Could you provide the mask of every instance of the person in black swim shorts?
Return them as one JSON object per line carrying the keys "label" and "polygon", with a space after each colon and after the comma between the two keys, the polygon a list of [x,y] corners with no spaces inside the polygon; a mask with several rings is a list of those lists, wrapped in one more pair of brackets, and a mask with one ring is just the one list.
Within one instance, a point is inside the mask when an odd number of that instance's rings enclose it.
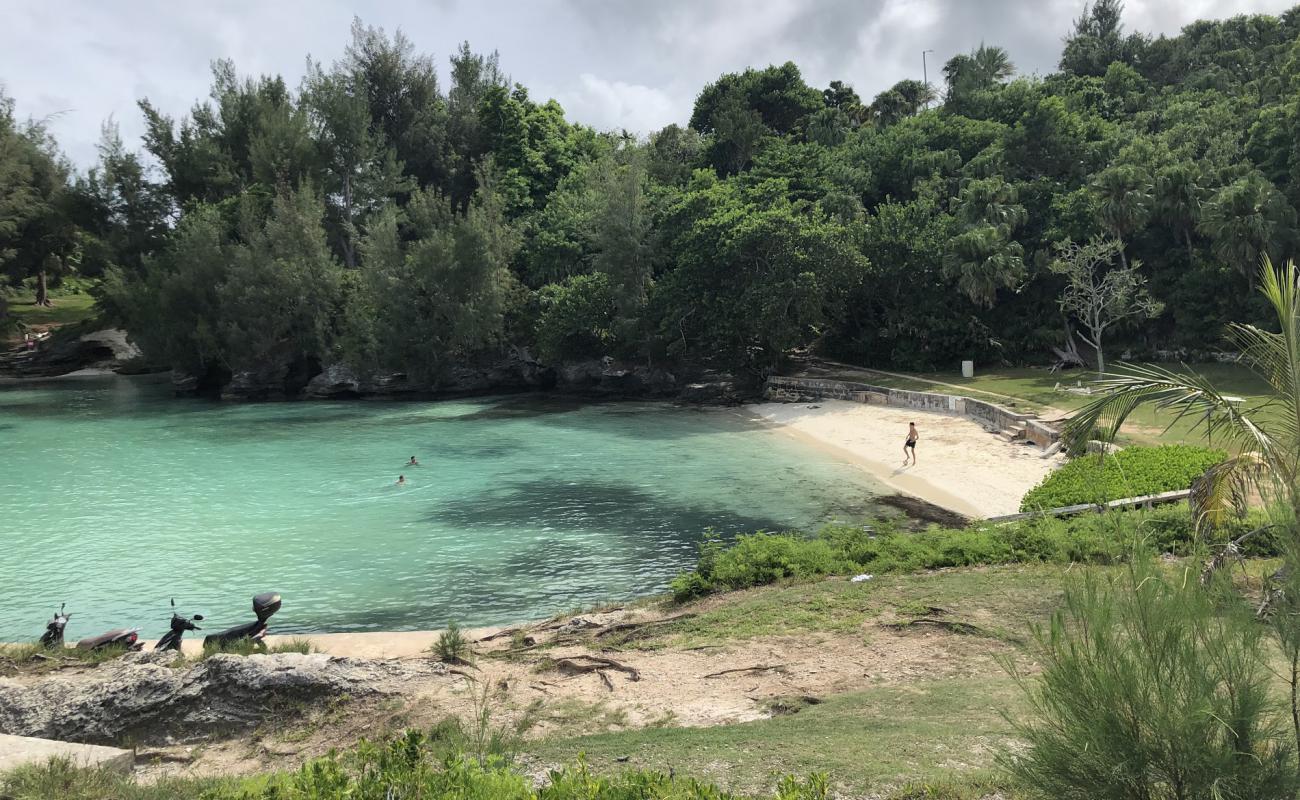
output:
{"label": "person in black swim shorts", "polygon": [[909,455],[911,465],[916,465],[916,458],[915,451],[916,443],[919,438],[919,434],[914,422],[909,424],[909,429],[904,447],[904,459],[903,466],[909,465]]}

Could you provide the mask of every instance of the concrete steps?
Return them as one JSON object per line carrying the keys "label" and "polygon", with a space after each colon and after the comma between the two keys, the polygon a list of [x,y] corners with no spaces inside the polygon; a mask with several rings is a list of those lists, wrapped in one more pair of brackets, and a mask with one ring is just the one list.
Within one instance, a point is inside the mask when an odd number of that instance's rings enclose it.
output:
{"label": "concrete steps", "polygon": [[21,766],[42,764],[55,757],[67,759],[77,766],[105,768],[128,773],[134,768],[134,755],[132,751],[117,748],[0,734],[0,773]]}
{"label": "concrete steps", "polygon": [[999,436],[1008,442],[1023,441],[1026,439],[1027,431],[1026,425],[1022,423],[1015,423],[1010,426],[998,432]]}

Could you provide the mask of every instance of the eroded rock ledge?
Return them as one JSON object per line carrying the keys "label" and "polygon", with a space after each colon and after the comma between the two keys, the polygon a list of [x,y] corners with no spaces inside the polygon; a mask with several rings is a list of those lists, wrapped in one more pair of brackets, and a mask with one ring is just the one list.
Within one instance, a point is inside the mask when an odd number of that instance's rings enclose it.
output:
{"label": "eroded rock ledge", "polygon": [[174,653],[139,653],[94,668],[41,679],[30,683],[0,679],[0,733],[94,744],[114,743],[128,739],[145,744],[159,744],[252,728],[288,704],[301,704],[346,694],[353,697],[394,694],[410,679],[446,669],[440,664],[410,660],[359,660],[319,654],[216,655],[188,668],[173,668]]}

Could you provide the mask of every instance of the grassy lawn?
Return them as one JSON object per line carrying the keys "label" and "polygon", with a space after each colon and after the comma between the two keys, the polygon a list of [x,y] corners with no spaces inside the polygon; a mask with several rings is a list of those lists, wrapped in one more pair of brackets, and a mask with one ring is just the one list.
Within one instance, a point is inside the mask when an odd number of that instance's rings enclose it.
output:
{"label": "grassy lawn", "polygon": [[[923,391],[954,392],[954,387],[972,396],[1004,405],[1042,413],[1051,408],[1067,412],[1078,409],[1090,401],[1092,397],[1065,391],[1065,387],[1087,386],[1096,379],[1096,373],[1080,370],[1052,373],[1045,369],[1005,367],[986,371],[977,370],[974,378],[965,378],[958,372],[910,373],[903,377],[856,369],[829,370],[827,377],[842,377],[848,380],[864,380],[891,388]],[[1203,428],[1189,417],[1175,423],[1176,413],[1147,407],[1133,413],[1122,437],[1137,444],[1180,443],[1204,443]],[[1269,386],[1256,375],[1241,365],[1211,362],[1186,365],[1192,370],[1207,376],[1220,391],[1244,398],[1246,408],[1259,405],[1268,400]],[[1183,364],[1163,363],[1157,366],[1182,372]]]}
{"label": "grassy lawn", "polygon": [[883,615],[908,616],[917,610],[932,606],[949,609],[961,617],[984,624],[991,632],[1005,634],[1009,639],[1023,636],[1030,624],[1045,620],[1060,598],[1062,580],[1067,567],[1052,565],[1014,565],[1001,567],[948,570],[917,574],[882,575],[861,583],[835,579],[731,592],[684,609],[698,612],[692,617],[614,645],[639,649],[692,648],[752,638],[814,632],[850,634]]}
{"label": "grassy lawn", "polygon": [[[1018,688],[1000,668],[992,667],[944,680],[926,679],[832,695],[802,708],[795,697],[790,705],[798,711],[758,721],[707,728],[665,726],[579,736],[554,736],[522,745],[530,761],[556,764],[582,755],[596,772],[616,772],[622,769],[673,770],[743,791],[770,790],[782,774],[827,773],[833,789],[854,795],[919,785],[924,788],[897,797],[958,798],[983,797],[1001,788],[1003,797],[1014,797],[997,784],[992,764],[1012,732],[1002,713],[1017,714],[1024,703]],[[877,622],[923,614],[930,607],[946,608],[958,619],[975,623],[1004,641],[994,647],[1010,654],[1019,650],[1011,641],[1027,638],[1031,624],[1044,622],[1059,601],[1067,567],[1055,565],[1016,565],[880,576],[859,584],[837,579],[758,588],[709,598],[679,609],[696,615],[613,647],[640,648],[702,648],[747,639],[814,632],[863,637],[867,645]]]}
{"label": "grassy lawn", "polygon": [[581,753],[593,769],[606,773],[628,768],[675,772],[722,783],[735,790],[754,791],[771,788],[783,774],[805,775],[816,772],[828,774],[832,787],[858,794],[916,782],[977,784],[988,778],[994,757],[1011,736],[1011,728],[1000,714],[1017,712],[1022,702],[1019,690],[1007,676],[989,676],[884,687],[837,695],[793,713],[754,722],[707,728],[654,728],[545,741],[525,747],[530,757],[545,762],[566,762]]}

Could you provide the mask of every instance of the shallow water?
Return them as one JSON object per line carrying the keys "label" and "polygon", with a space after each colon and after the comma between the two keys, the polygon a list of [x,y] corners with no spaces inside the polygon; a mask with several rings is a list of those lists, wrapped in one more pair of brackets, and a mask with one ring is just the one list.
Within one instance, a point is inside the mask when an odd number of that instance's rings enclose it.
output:
{"label": "shallow water", "polygon": [[[273,632],[429,629],[453,619],[465,625],[500,624],[661,590],[677,572],[692,565],[699,540],[709,526],[722,533],[803,526],[866,514],[877,489],[861,471],[727,410],[689,410],[653,403],[579,404],[530,397],[463,401],[233,404],[171,399],[168,384],[154,379],[115,377],[0,386],[0,641],[34,639],[62,600],[69,604],[69,640],[126,624],[154,637],[165,630],[170,596],[184,612],[205,614],[211,630],[249,620],[251,595],[271,589],[284,594],[284,608],[272,621]],[[422,466],[403,466],[413,453]]]}

